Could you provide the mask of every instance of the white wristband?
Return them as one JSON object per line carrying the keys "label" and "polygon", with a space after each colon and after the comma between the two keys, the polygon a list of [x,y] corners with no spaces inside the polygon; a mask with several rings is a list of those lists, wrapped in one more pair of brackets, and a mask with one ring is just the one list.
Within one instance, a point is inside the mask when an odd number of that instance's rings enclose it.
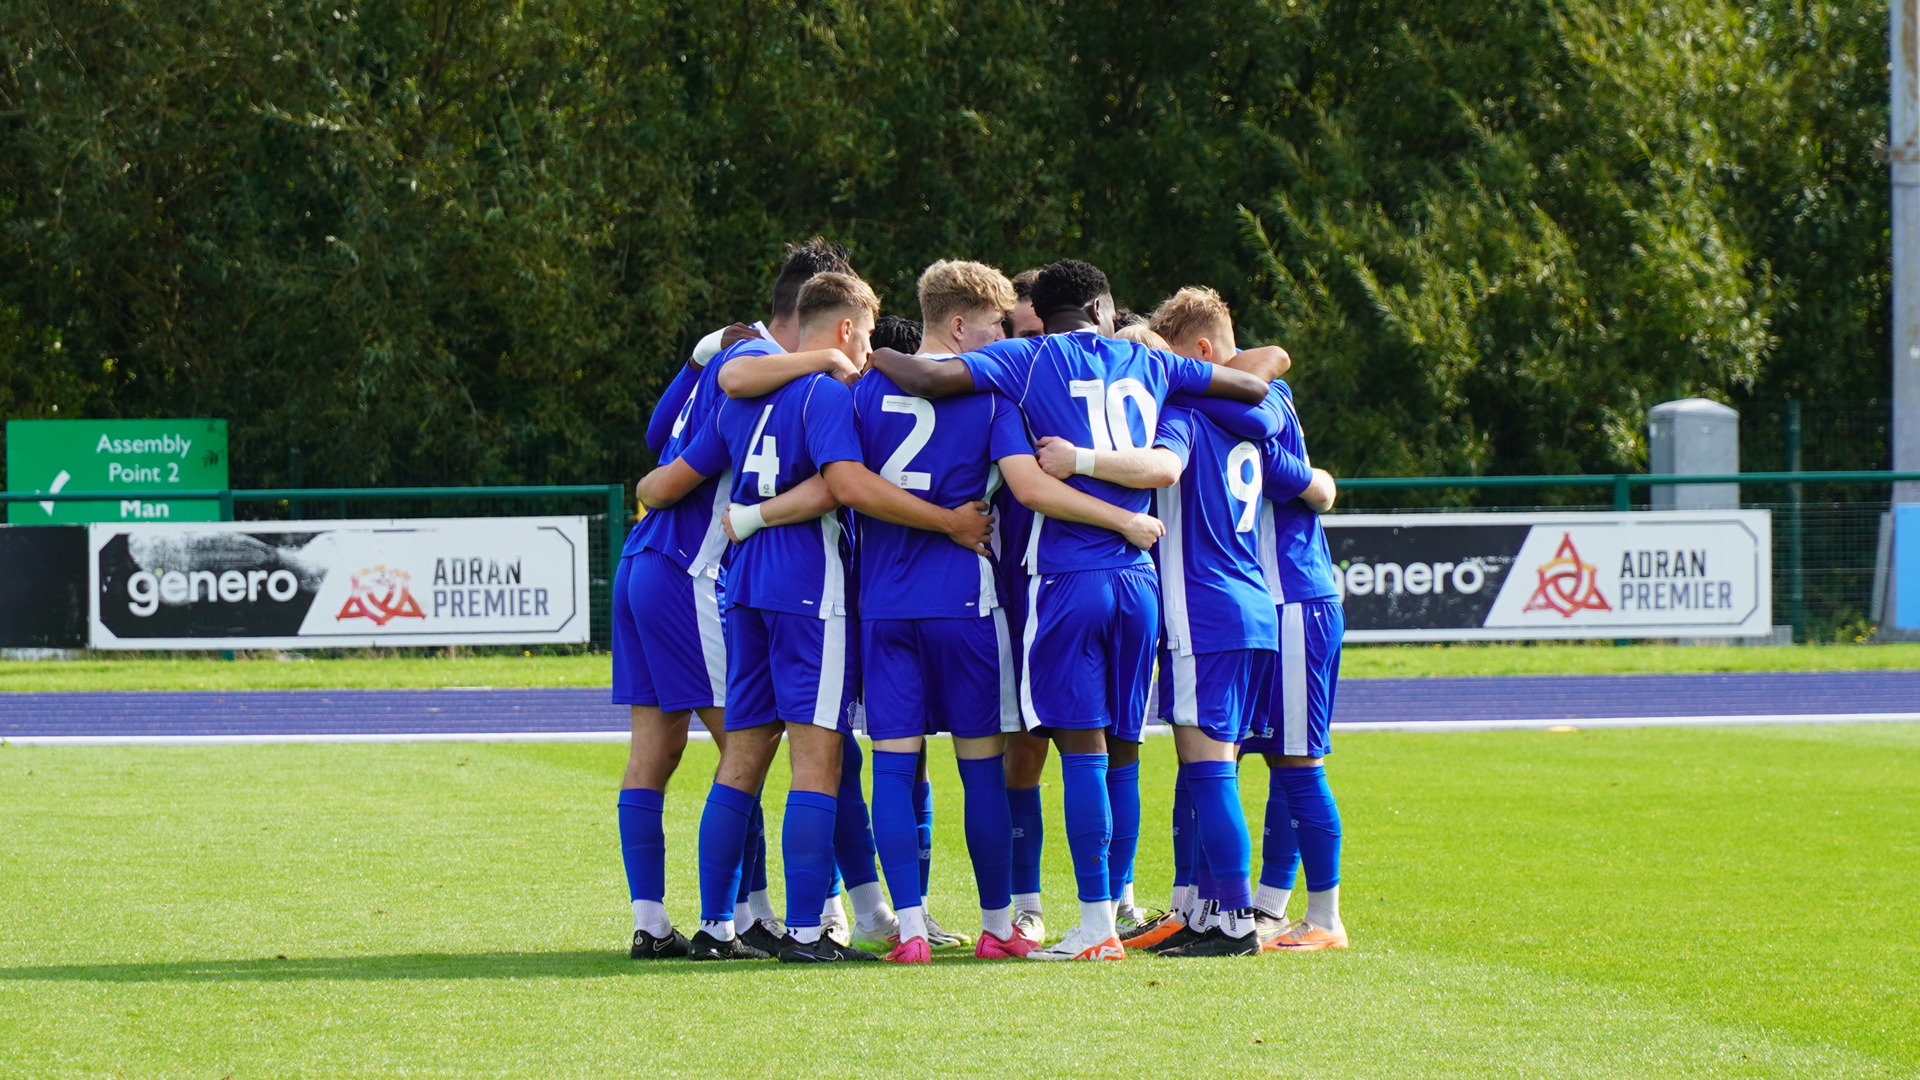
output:
{"label": "white wristband", "polygon": [[1095,468],[1095,450],[1075,447],[1075,473],[1079,475],[1092,475]]}
{"label": "white wristband", "polygon": [[722,350],[723,329],[712,332],[704,337],[697,343],[690,359],[692,364],[697,368],[702,368],[715,356]]}
{"label": "white wristband", "polygon": [[732,503],[728,509],[729,518],[733,533],[737,540],[742,542],[765,526],[764,518],[761,506]]}

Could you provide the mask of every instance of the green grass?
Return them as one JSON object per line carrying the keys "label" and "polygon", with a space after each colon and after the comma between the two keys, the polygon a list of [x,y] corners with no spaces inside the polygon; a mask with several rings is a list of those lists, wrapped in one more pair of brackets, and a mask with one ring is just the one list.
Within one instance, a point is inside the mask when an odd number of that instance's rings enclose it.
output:
{"label": "green grass", "polygon": [[[603,653],[594,655],[517,657],[504,656],[302,660],[246,659],[230,662],[207,658],[156,659],[95,657],[76,661],[0,661],[0,691],[209,689],[213,690],[447,687],[609,686],[611,681],[611,658]],[[1343,678],[1677,672],[1920,669],[1920,644],[1778,648],[1635,646],[1542,643],[1529,645],[1347,646],[1342,669]]]}
{"label": "green grass", "polygon": [[[1141,957],[1109,965],[988,964],[947,957],[926,969],[640,964],[623,958],[630,922],[618,857],[612,793],[625,749],[607,744],[469,744],[157,748],[0,748],[0,1076],[956,1076],[1749,1077],[1915,1076],[1920,1061],[1920,725],[1344,736],[1333,768],[1347,835],[1343,905],[1355,947],[1344,953],[1188,962]],[[957,782],[944,744],[937,744],[934,910],[952,928],[972,922]],[[696,742],[668,805],[671,911],[691,916],[695,825],[713,748]],[[1171,743],[1154,738],[1146,750],[1147,838],[1138,875],[1143,897],[1163,896],[1169,873],[1164,835]],[[1071,907],[1056,785],[1049,787],[1048,897],[1057,924]],[[1244,778],[1256,822],[1265,770],[1250,762]],[[766,800],[777,820],[782,764]]]}

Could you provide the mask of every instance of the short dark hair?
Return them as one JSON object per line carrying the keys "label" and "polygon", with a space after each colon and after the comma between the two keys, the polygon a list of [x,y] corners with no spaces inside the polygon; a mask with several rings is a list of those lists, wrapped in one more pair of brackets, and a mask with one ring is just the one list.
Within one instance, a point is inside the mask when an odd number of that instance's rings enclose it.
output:
{"label": "short dark hair", "polygon": [[1149,319],[1127,308],[1116,308],[1113,320],[1113,325],[1116,332],[1131,326],[1148,324]]}
{"label": "short dark hair", "polygon": [[1030,302],[1032,298],[1033,284],[1040,272],[1040,268],[1032,268],[1022,272],[1010,279],[1015,291],[1016,302],[1023,300]]}
{"label": "short dark hair", "polygon": [[817,274],[828,272],[851,273],[850,253],[845,246],[831,243],[815,235],[804,243],[788,245],[787,254],[773,284],[771,300],[771,314],[777,319],[796,312],[800,288]]}
{"label": "short dark hair", "polygon": [[923,327],[920,322],[896,315],[885,315],[878,320],[870,336],[871,348],[889,348],[902,353],[913,354],[919,351],[923,338]]}
{"label": "short dark hair", "polygon": [[1033,283],[1032,296],[1034,311],[1042,319],[1064,311],[1083,309],[1099,296],[1111,294],[1111,287],[1107,276],[1098,268],[1080,260],[1064,259],[1042,268]]}

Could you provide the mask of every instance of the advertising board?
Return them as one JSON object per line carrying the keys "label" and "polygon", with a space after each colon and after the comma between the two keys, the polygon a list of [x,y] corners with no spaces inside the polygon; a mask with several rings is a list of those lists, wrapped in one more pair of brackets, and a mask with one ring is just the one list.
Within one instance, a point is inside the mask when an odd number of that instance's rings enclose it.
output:
{"label": "advertising board", "polygon": [[1471,513],[1330,515],[1322,519],[1343,598],[1348,641],[1401,641],[1766,636],[1771,626],[1771,536],[1768,510],[1690,511]]}
{"label": "advertising board", "polygon": [[199,649],[472,645],[588,642],[590,636],[587,519],[582,516],[175,524],[96,524],[89,530],[90,641],[100,649]]}
{"label": "advertising board", "polygon": [[112,501],[53,501],[8,504],[8,521],[20,524],[109,521],[212,521],[220,518],[220,505],[214,500],[166,500],[166,491],[226,489],[230,484],[226,420],[181,419],[177,420],[12,420],[7,422],[7,483],[9,492],[113,492],[122,496]]}

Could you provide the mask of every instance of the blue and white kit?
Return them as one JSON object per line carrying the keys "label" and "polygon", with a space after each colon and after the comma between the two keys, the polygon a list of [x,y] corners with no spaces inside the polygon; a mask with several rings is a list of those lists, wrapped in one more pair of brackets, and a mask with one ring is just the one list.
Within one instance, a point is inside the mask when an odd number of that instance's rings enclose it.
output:
{"label": "blue and white kit", "polygon": [[[1018,728],[1019,719],[1010,636],[993,560],[958,546],[945,535],[855,515],[866,734],[879,740],[946,731],[961,737],[980,737]],[[868,464],[884,479],[932,503],[950,508],[990,497],[1000,483],[995,459],[1032,452],[1019,410],[997,394],[974,394],[934,401],[907,394],[883,374],[870,371],[855,386],[854,399],[861,446]]]}
{"label": "blue and white kit", "polygon": [[[727,572],[725,635],[728,642],[727,729],[734,730],[780,721],[810,723],[847,732],[855,665],[853,630],[846,597],[846,542],[837,512],[808,521],[762,528],[737,547]],[[732,468],[730,501],[756,505],[805,481],[836,460],[862,461],[850,390],[827,375],[814,374],[795,380],[763,398],[723,401],[708,424],[693,435],[680,456],[697,472],[711,476]]]}

